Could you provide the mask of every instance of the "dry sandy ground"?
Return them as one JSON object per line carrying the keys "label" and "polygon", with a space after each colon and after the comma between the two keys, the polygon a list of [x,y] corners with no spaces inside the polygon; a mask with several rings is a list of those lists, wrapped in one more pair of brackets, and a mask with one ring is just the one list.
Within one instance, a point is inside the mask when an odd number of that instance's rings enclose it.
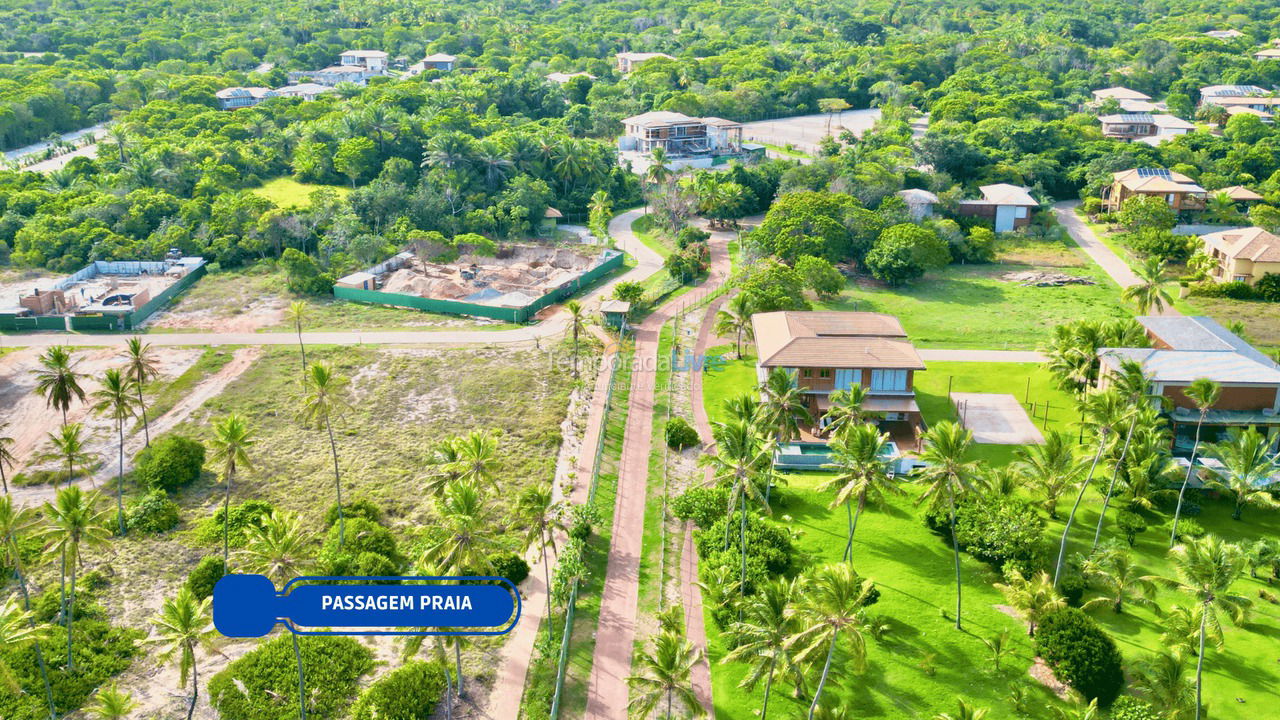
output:
{"label": "dry sandy ground", "polygon": [[142,326],[149,329],[204,330],[224,333],[251,332],[279,325],[284,319],[286,304],[283,298],[272,296],[249,301],[237,312],[227,315],[214,308],[184,309],[181,303],[172,309],[164,310],[148,319]]}

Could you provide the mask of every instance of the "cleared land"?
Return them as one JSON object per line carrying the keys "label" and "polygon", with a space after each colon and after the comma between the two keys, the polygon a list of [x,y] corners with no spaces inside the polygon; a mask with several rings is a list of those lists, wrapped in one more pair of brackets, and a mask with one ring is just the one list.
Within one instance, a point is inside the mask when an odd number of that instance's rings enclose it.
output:
{"label": "cleared land", "polygon": [[816,154],[820,140],[828,135],[837,136],[846,128],[859,137],[874,125],[881,115],[879,108],[847,110],[833,115],[824,113],[743,123],[743,141],[778,146],[784,150],[789,145],[805,153]]}
{"label": "cleared land", "polygon": [[344,186],[333,186],[299,182],[289,177],[281,177],[268,181],[259,187],[252,190],[253,193],[271,201],[280,208],[297,207],[306,207],[310,205],[310,196],[312,192],[322,189],[332,190],[342,197],[351,192],[351,188]]}

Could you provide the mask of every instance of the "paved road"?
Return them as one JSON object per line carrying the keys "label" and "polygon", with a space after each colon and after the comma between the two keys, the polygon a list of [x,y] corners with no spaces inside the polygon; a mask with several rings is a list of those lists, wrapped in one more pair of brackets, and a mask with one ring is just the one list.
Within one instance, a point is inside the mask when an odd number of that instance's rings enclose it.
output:
{"label": "paved road", "polygon": [[[1092,230],[1075,212],[1080,203],[1079,201],[1063,201],[1054,205],[1053,210],[1059,222],[1065,227],[1072,238],[1095,263],[1099,266],[1123,289],[1139,284],[1139,280],[1128,264],[1101,241]],[[1181,315],[1178,311],[1169,305],[1156,314],[1171,316]]]}

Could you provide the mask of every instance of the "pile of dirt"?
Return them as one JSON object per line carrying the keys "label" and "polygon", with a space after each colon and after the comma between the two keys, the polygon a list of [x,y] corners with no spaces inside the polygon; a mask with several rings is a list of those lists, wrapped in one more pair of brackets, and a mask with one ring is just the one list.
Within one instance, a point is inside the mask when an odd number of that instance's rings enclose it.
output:
{"label": "pile of dirt", "polygon": [[1068,285],[1095,285],[1096,281],[1092,278],[1055,272],[1039,271],[1020,271],[1007,273],[1001,276],[1002,280],[1024,286],[1045,287],[1058,287]]}
{"label": "pile of dirt", "polygon": [[498,257],[464,256],[452,263],[440,263],[425,261],[420,257],[413,258],[403,267],[383,276],[381,289],[385,292],[441,299],[466,299],[470,301],[505,306],[522,306],[572,280],[594,264],[595,259],[564,248],[525,246],[502,248]]}

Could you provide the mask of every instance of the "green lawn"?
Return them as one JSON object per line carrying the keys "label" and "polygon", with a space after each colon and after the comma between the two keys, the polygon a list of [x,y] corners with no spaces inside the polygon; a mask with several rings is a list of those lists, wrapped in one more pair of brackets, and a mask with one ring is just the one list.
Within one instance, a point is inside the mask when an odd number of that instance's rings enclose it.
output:
{"label": "green lawn", "polygon": [[290,177],[280,177],[266,182],[261,186],[252,190],[253,193],[271,201],[280,208],[297,207],[307,207],[310,203],[310,195],[313,191],[326,188],[333,190],[341,196],[345,196],[351,192],[351,188],[343,186],[332,186],[300,182]]}
{"label": "green lawn", "polygon": [[[662,303],[684,295],[695,286],[690,283],[681,283],[663,268],[641,283],[645,291],[644,303],[651,309]],[[653,226],[652,217],[643,215],[632,222],[632,230],[644,245],[665,259],[675,251],[674,243],[664,236],[662,232]]]}

